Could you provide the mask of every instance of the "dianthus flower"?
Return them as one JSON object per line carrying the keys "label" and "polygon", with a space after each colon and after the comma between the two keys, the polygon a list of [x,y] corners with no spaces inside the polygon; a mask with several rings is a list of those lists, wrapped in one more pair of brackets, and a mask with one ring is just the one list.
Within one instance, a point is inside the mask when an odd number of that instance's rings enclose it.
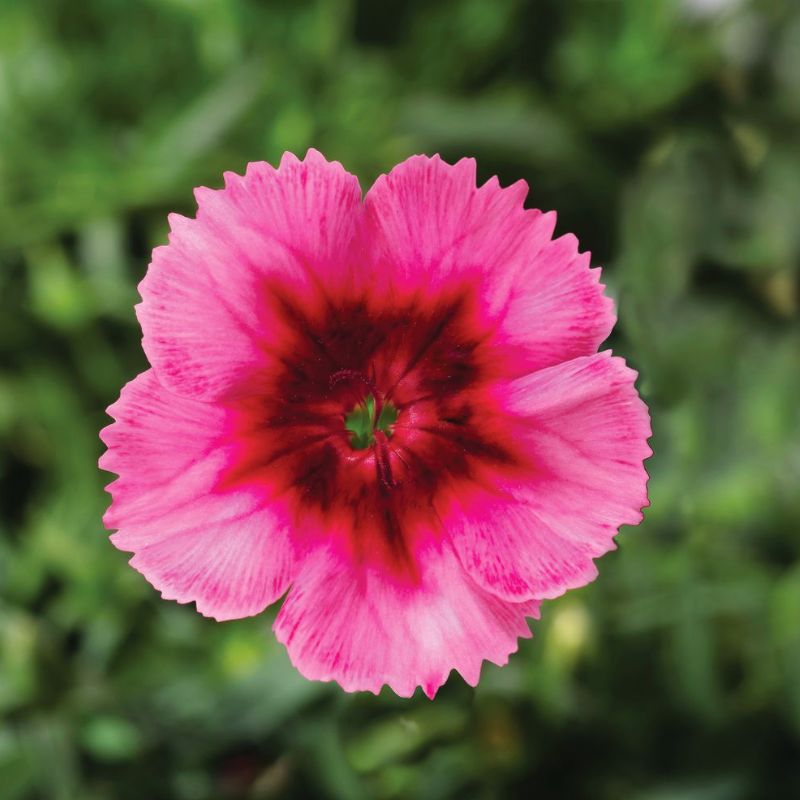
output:
{"label": "dianthus flower", "polygon": [[226,172],[223,190],[198,189],[196,219],[171,214],[169,245],[155,248],[137,308],[150,368],[125,386],[109,413],[116,420],[101,433],[107,448],[100,466],[120,476],[108,487],[114,500],[104,519],[118,548],[135,554],[130,562],[168,599],[194,603],[202,614],[224,621],[256,614],[288,592],[273,627],[299,672],[311,679],[335,680],[345,689],[379,691],[384,683],[404,697],[420,686],[432,697],[454,667],[475,686],[484,659],[502,665],[529,631],[526,617],[538,617],[539,603],[595,578],[594,559],[610,550],[620,525],[638,523],[646,500],[649,416],[633,385],[636,374],[610,352],[596,352],[616,321],[611,303],[572,234],[552,239],[556,215],[523,208],[527,187],[523,181],[502,189],[495,178],[476,188],[475,162],[413,156],[376,181],[363,200],[357,179],[312,149],[303,162],[287,153],[277,170],[265,163],[251,163],[244,176]]}

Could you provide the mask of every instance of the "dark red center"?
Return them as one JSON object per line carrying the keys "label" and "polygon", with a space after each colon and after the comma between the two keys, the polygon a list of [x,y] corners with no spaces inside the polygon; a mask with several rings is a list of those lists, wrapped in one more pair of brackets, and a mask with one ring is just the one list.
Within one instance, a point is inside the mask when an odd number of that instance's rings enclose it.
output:
{"label": "dark red center", "polygon": [[[436,532],[445,506],[468,491],[485,490],[493,475],[522,466],[495,402],[493,387],[503,375],[503,364],[492,327],[482,322],[473,290],[462,286],[432,299],[428,296],[321,298],[311,307],[283,289],[271,288],[265,298],[276,344],[268,347],[275,362],[268,375],[259,377],[259,393],[233,405],[235,424],[231,436],[236,449],[236,466],[224,482],[262,482],[272,496],[286,501],[296,531],[336,536],[359,557],[384,559],[403,571],[413,570],[413,544],[424,532]],[[346,416],[370,394],[381,407],[390,404],[397,414],[390,435],[376,426],[371,447],[354,448]]]}

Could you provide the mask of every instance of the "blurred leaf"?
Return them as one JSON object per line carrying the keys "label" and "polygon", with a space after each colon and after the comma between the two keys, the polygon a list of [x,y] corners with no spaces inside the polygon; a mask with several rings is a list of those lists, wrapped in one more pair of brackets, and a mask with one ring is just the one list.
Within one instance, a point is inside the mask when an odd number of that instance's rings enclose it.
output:
{"label": "blurred leaf", "polygon": [[129,760],[135,757],[142,751],[142,738],[136,727],[126,720],[118,717],[110,716],[99,716],[91,719],[84,725],[81,735],[81,740],[84,747],[91,755],[103,761],[112,761]]}
{"label": "blurred leaf", "polygon": [[569,122],[541,104],[527,101],[522,97],[485,97],[478,101],[457,101],[444,97],[419,97],[409,100],[402,118],[403,125],[430,150],[446,149],[471,152],[477,149],[500,150],[534,164],[562,165],[576,167],[575,161],[583,159],[586,154]]}
{"label": "blurred leaf", "polygon": [[386,763],[407,757],[432,740],[444,736],[451,736],[458,733],[463,727],[466,721],[464,713],[456,708],[449,708],[445,706],[437,706],[388,719],[370,726],[352,741],[347,748],[348,756],[357,770],[364,772],[373,770]]}

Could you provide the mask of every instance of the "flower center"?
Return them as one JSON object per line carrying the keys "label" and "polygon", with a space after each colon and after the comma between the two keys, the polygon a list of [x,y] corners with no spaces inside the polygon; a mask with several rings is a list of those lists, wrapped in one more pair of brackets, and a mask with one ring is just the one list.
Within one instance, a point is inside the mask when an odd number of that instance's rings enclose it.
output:
{"label": "flower center", "polygon": [[385,403],[377,410],[375,397],[370,393],[345,416],[344,421],[345,428],[350,432],[350,442],[353,449],[358,450],[366,449],[374,445],[376,440],[376,432],[380,432],[388,438],[392,436],[392,427],[397,419],[398,413],[396,408],[390,403]]}

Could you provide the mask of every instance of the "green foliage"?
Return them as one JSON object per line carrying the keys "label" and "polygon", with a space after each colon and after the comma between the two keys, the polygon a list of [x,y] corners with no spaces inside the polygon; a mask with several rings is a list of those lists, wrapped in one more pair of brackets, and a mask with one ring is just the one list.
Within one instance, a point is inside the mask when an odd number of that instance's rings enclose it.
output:
{"label": "green foliage", "polygon": [[[461,0],[371,3],[360,0],[258,3],[254,0],[7,0],[0,5],[0,797],[4,800],[214,800],[228,798],[503,798],[516,796],[708,800],[800,796],[800,317],[797,306],[800,253],[800,6],[790,0]],[[640,387],[652,410],[651,507],[639,528],[625,530],[593,586],[544,605],[543,618],[507,668],[486,667],[477,691],[453,676],[435,702],[353,695],[299,678],[269,632],[270,615],[220,625],[159,597],[108,542],[101,523],[109,477],[96,469],[105,407],[145,364],[132,308],[152,247],[164,242],[168,211],[193,212],[192,186],[221,184],[221,172],[312,144],[360,176],[363,185],[413,151],[477,156],[481,178],[528,179],[532,205],[560,210],[559,231],[576,231],[619,303],[620,324],[608,344],[640,370]]]}

